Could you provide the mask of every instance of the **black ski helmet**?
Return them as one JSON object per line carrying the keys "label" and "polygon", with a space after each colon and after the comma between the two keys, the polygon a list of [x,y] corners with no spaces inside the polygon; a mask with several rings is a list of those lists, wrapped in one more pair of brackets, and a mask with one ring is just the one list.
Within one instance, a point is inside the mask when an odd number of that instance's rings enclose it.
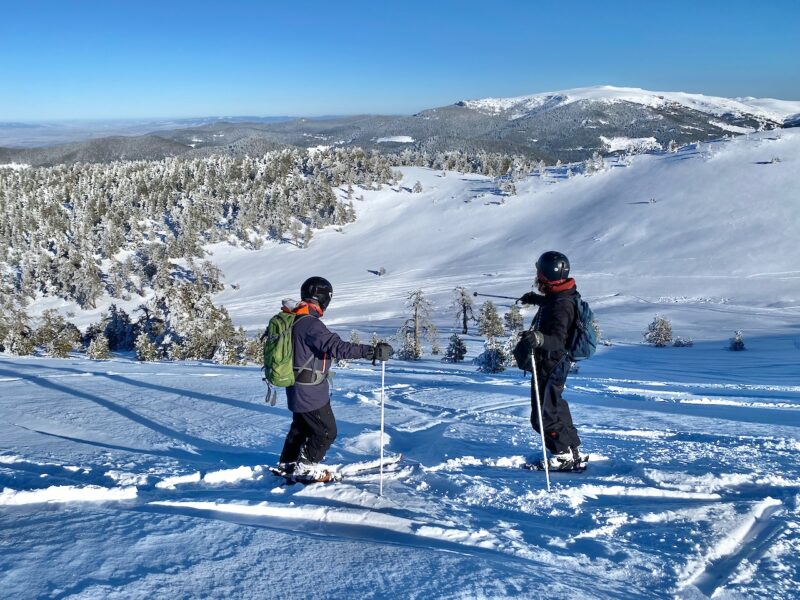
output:
{"label": "black ski helmet", "polygon": [[555,251],[549,251],[542,254],[536,262],[537,277],[541,280],[551,282],[563,280],[569,278],[570,266],[568,258],[562,253]]}
{"label": "black ski helmet", "polygon": [[301,300],[314,300],[324,310],[326,310],[331,300],[333,292],[332,284],[324,277],[314,276],[307,279],[301,286]]}

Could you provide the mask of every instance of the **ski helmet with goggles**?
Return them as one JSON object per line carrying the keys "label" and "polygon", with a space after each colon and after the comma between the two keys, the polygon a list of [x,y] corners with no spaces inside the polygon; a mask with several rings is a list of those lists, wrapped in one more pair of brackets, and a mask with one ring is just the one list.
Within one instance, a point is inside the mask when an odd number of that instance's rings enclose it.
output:
{"label": "ski helmet with goggles", "polygon": [[552,282],[564,280],[569,277],[570,265],[568,258],[562,253],[555,251],[549,251],[542,254],[536,262],[537,278],[548,282]]}
{"label": "ski helmet with goggles", "polygon": [[323,310],[326,310],[331,300],[333,292],[332,284],[326,279],[318,276],[314,276],[307,279],[301,286],[301,300],[314,300]]}

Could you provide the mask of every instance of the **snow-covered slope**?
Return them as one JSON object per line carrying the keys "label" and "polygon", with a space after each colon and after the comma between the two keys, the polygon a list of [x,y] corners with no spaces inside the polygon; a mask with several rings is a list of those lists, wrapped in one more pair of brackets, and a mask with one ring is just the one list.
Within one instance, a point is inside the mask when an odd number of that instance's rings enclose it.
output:
{"label": "snow-covered slope", "polygon": [[491,113],[511,112],[512,116],[518,117],[545,107],[549,109],[581,101],[588,101],[607,104],[621,102],[627,102],[655,108],[676,104],[695,110],[713,115],[731,114],[736,115],[752,115],[780,122],[789,115],[800,111],[800,102],[747,97],[734,99],[681,92],[664,92],[650,91],[639,88],[604,86],[594,86],[508,98],[488,98],[463,101],[463,105],[470,108]]}
{"label": "snow-covered slope", "polygon": [[[276,407],[267,406],[258,368],[189,363],[138,363],[119,356],[111,361],[0,357],[0,589],[11,598],[253,598],[322,597],[795,598],[800,584],[800,385],[799,168],[800,130],[749,136],[614,164],[591,176],[566,177],[566,167],[517,182],[518,196],[502,197],[494,182],[481,177],[406,168],[403,187],[420,181],[424,191],[366,191],[354,224],[317,233],[308,249],[272,244],[255,253],[219,244],[212,251],[232,287],[219,295],[238,322],[259,331],[284,296],[294,296],[304,277],[322,273],[337,290],[325,320],[335,331],[390,334],[399,326],[405,293],[420,286],[429,294],[444,335],[453,330],[448,298],[454,286],[516,296],[530,288],[534,258],[545,249],[561,249],[571,257],[579,287],[595,309],[606,336],[614,340],[569,379],[566,393],[590,463],[586,473],[554,475],[550,493],[541,475],[518,467],[540,450],[530,426],[529,382],[516,371],[488,375],[468,363],[448,365],[429,355],[417,363],[390,361],[386,371],[386,451],[405,458],[386,472],[383,497],[374,470],[329,486],[287,486],[264,468],[277,460],[290,419],[282,394]],[[330,465],[374,461],[380,446],[380,370],[355,361],[337,371],[332,398],[340,435],[327,457]],[[676,335],[695,337],[693,348],[656,348],[640,345],[641,333],[656,312],[670,317]],[[725,349],[733,329],[744,329],[746,352]],[[481,340],[473,334],[466,337],[470,360],[481,350]],[[98,316],[82,314],[84,325]]]}
{"label": "snow-covered slope", "polygon": [[[543,251],[556,248],[569,255],[581,292],[597,304],[601,320],[612,337],[636,336],[653,314],[632,319],[630,311],[669,312],[678,304],[717,308],[693,315],[692,334],[725,338],[732,329],[748,329],[748,311],[800,305],[800,251],[795,241],[800,238],[800,183],[796,175],[800,161],[800,132],[785,131],[780,134],[763,133],[669,153],[636,157],[629,166],[609,160],[603,172],[566,178],[566,167],[516,183],[518,196],[500,196],[494,182],[479,176],[437,173],[422,169],[405,169],[404,187],[420,180],[423,193],[389,190],[364,192],[365,201],[355,203],[359,219],[338,232],[332,229],[318,233],[308,249],[272,244],[255,253],[224,245],[214,246],[212,259],[222,267],[229,284],[237,284],[217,297],[248,330],[259,330],[282,298],[294,296],[306,276],[321,274],[332,280],[336,291],[328,319],[354,328],[397,327],[407,292],[421,287],[432,299],[445,324],[451,323],[446,310],[452,289],[459,284],[480,292],[517,296],[530,289],[534,259]],[[383,267],[388,271],[382,278],[370,273]]]}

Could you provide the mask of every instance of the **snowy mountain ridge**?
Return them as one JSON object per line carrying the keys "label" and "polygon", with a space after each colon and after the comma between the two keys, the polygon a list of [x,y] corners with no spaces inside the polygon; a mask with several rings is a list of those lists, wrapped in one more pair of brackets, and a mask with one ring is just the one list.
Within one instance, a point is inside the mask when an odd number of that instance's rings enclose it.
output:
{"label": "snowy mountain ridge", "polygon": [[582,101],[608,104],[627,102],[654,108],[662,108],[674,104],[716,116],[731,114],[739,116],[749,115],[780,122],[788,116],[800,110],[800,101],[789,101],[766,98],[743,97],[735,99],[680,92],[668,92],[650,91],[639,88],[603,85],[597,86],[542,93],[506,98],[487,98],[463,101],[459,103],[468,108],[492,114],[510,113],[509,118],[514,119],[521,118],[532,112],[563,106]]}

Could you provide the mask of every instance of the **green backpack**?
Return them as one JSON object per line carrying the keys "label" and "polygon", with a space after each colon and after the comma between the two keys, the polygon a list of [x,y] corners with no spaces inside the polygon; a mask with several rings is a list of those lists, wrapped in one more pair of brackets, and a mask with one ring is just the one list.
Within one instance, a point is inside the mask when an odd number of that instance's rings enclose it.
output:
{"label": "green backpack", "polygon": [[276,387],[287,387],[295,384],[295,375],[293,361],[292,327],[298,318],[304,316],[288,312],[281,312],[272,317],[262,338],[263,342],[263,353],[265,380]]}

